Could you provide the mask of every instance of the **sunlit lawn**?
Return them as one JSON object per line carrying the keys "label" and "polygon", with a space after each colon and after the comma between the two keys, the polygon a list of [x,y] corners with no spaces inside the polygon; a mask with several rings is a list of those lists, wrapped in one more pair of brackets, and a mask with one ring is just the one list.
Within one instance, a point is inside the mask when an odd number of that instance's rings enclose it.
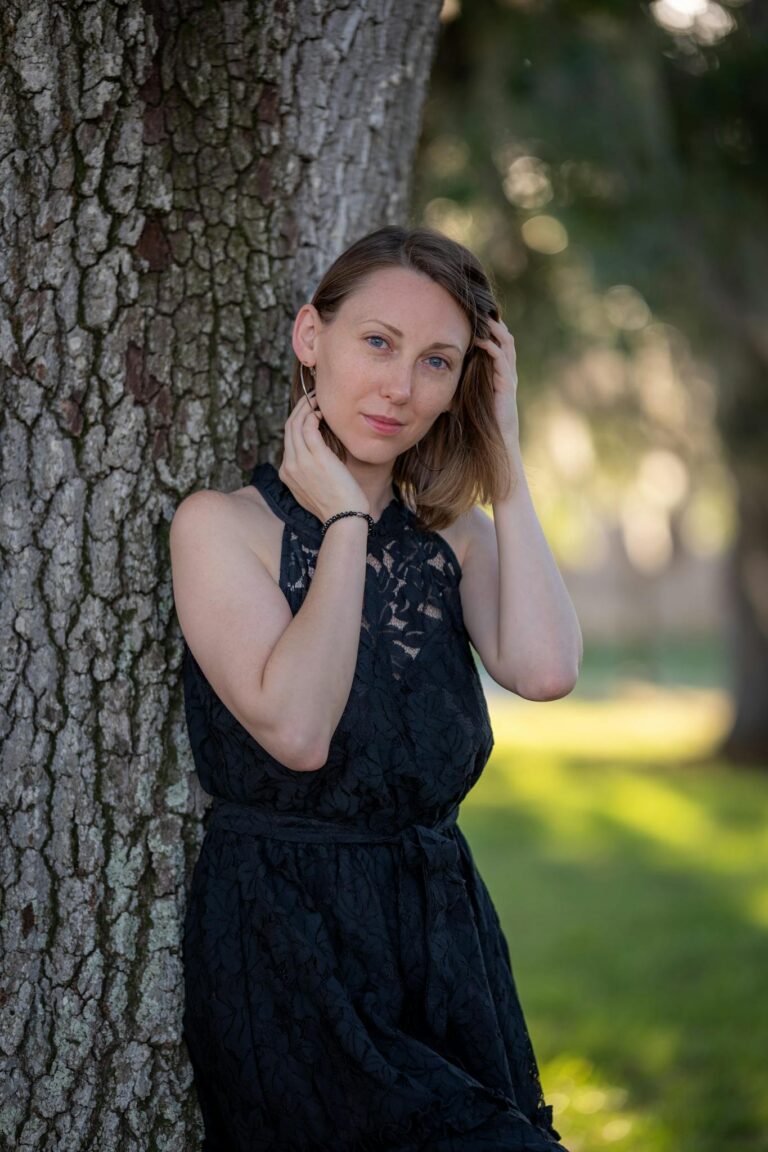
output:
{"label": "sunlit lawn", "polygon": [[574,1152],[756,1152],[768,1149],[768,772],[696,763],[727,723],[730,703],[721,690],[624,685],[624,694],[600,699],[576,692],[561,700],[535,704],[508,694],[488,694],[496,745],[483,777],[462,806],[460,821],[501,917],[510,947],[515,977],[540,1066],[545,1094],[564,1144]]}

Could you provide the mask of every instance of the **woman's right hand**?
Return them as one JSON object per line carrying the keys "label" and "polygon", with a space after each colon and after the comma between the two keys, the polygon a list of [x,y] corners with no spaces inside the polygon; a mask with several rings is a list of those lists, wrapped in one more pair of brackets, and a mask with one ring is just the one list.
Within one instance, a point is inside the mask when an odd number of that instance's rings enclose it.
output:
{"label": "woman's right hand", "polygon": [[[370,507],[366,496],[345,465],[325,443],[319,427],[322,416],[319,410],[311,407],[303,394],[286,421],[284,432],[283,459],[278,471],[279,477],[290,489],[299,502],[323,522],[337,512],[353,510],[369,513]],[[315,394],[313,389],[309,396],[314,398]]]}

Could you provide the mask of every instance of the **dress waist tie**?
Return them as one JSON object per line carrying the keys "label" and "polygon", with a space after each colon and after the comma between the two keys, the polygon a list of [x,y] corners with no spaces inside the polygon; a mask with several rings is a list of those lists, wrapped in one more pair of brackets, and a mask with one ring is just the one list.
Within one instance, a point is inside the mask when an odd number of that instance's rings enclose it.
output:
{"label": "dress waist tie", "polygon": [[[402,846],[402,858],[410,874],[423,890],[425,913],[425,942],[426,982],[424,998],[426,1022],[437,1038],[444,1039],[447,1032],[451,979],[452,940],[447,915],[452,899],[464,892],[465,884],[460,865],[461,857],[459,845],[453,834],[458,814],[458,805],[433,825],[413,824],[391,834],[369,829],[215,798],[209,810],[206,828],[304,843],[396,843]],[[419,959],[412,951],[417,945],[409,930],[408,901],[403,889],[402,868],[398,874],[398,907],[404,963],[410,972],[418,971]]]}

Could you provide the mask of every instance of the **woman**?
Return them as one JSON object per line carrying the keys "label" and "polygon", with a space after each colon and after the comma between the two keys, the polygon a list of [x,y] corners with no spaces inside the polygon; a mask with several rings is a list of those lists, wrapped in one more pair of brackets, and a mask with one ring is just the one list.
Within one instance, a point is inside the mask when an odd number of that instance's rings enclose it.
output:
{"label": "woman", "polygon": [[[184,681],[188,728],[200,783],[214,798],[189,897],[184,938],[186,989],[184,1031],[205,1127],[204,1152],[464,1152],[560,1149],[515,988],[506,938],[456,819],[458,805],[479,778],[494,742],[470,641],[497,682],[528,699],[552,699],[572,689],[582,654],[579,624],[530,502],[519,453],[514,340],[501,320],[487,276],[469,250],[431,229],[386,226],[360,239],[336,260],[296,317],[292,336],[296,361],[281,465],[258,464],[248,486],[229,494],[203,490],[183,500],[171,531],[175,602],[185,640]],[[493,502],[493,520],[476,504]]]}

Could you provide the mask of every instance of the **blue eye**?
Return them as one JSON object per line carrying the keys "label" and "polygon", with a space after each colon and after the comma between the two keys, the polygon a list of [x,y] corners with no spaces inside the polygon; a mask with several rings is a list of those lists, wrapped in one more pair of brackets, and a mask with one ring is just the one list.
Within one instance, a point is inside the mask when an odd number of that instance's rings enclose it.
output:
{"label": "blue eye", "polygon": [[[451,365],[445,358],[436,356],[426,358],[430,361],[439,361],[439,366],[431,365],[436,370],[450,370]],[[385,346],[387,343],[386,338],[382,337],[379,335],[372,335],[365,338],[367,342],[375,340],[378,341],[382,341]],[[380,350],[381,345],[370,345]]]}
{"label": "blue eye", "polygon": [[450,365],[444,358],[436,356],[428,358],[431,360],[439,360],[446,369],[450,369]]}

